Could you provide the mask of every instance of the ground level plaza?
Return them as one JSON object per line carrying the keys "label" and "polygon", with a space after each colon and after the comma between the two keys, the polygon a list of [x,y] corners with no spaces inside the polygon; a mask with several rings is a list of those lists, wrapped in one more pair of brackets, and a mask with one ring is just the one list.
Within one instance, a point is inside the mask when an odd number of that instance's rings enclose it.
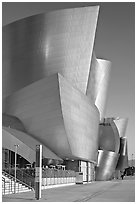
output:
{"label": "ground level plaza", "polygon": [[[94,202],[134,202],[135,200],[135,177],[130,176],[126,176],[123,180],[100,181],[95,181],[87,184],[75,185],[76,184],[71,185],[53,188],[42,190],[42,198],[38,201],[42,202]],[[4,195],[2,201],[5,202],[34,202],[38,200],[35,199],[35,195],[34,191],[30,191],[32,192],[20,193],[21,194]]]}

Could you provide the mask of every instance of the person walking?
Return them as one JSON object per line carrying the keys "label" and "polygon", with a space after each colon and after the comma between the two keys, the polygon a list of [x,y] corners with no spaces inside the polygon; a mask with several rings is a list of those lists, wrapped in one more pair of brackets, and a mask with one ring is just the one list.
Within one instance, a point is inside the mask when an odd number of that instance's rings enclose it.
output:
{"label": "person walking", "polygon": [[125,174],[121,174],[121,177],[123,181],[124,175]]}

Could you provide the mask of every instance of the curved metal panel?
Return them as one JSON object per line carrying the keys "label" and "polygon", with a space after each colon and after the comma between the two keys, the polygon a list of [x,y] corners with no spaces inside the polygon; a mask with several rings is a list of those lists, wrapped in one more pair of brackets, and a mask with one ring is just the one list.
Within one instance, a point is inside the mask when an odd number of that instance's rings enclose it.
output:
{"label": "curved metal panel", "polygon": [[56,74],[38,81],[18,91],[7,98],[6,109],[6,113],[18,117],[22,121],[28,133],[32,134],[36,138],[43,144],[44,144],[50,149],[62,158],[76,158],[83,159],[91,161],[95,161],[97,159],[98,139],[99,113],[97,109],[93,103],[83,94],[78,90],[73,87],[60,74]]}
{"label": "curved metal panel", "polygon": [[68,142],[65,131],[61,109],[60,98],[58,78],[58,74],[56,74],[38,81],[16,92],[10,96],[6,100],[6,113],[18,117],[22,121],[28,133],[35,137],[37,139],[44,145],[45,145],[59,156],[66,156],[71,155],[71,151]]}
{"label": "curved metal panel", "polygon": [[118,170],[122,170],[128,167],[128,158],[127,143],[127,139],[122,137],[120,139],[120,147],[119,152],[120,156],[118,161],[116,169],[117,168]]}
{"label": "curved metal panel", "polygon": [[113,123],[113,118],[105,118],[103,122],[99,125],[99,145],[98,149],[106,150],[108,151],[112,151],[116,153],[119,153],[120,144],[120,140],[118,131],[116,126],[114,122]]}
{"label": "curved metal panel", "polygon": [[101,120],[104,116],[106,106],[107,94],[108,87],[110,75],[111,66],[111,62],[106,60],[100,59],[96,59],[96,57],[94,53],[92,58],[90,72],[88,81],[87,92],[86,91],[87,96],[91,98],[92,99],[99,110],[100,114],[100,118]]}
{"label": "curved metal panel", "polygon": [[119,155],[119,154],[116,153],[111,151],[99,150],[98,159],[98,163],[96,169],[95,176],[96,180],[103,180],[101,181],[105,180],[109,180],[113,178],[112,177],[116,167]]}
{"label": "curved metal panel", "polygon": [[88,160],[93,162],[97,162],[98,142],[98,136],[99,118],[99,114],[98,110],[94,104],[83,94],[77,90],[66,81],[65,78],[60,75],[59,79],[60,89],[61,102],[65,128],[69,143],[71,148],[72,154],[73,155],[80,158],[84,160]]}
{"label": "curved metal panel", "polygon": [[85,94],[87,85],[91,59],[94,41],[99,7],[95,6],[93,7],[85,7],[61,10],[51,12],[47,14],[41,14],[29,17],[15,22],[8,25],[3,28],[3,72],[3,95],[4,97],[11,94],[16,91],[36,81],[45,77],[59,72],[74,85]]}
{"label": "curved metal panel", "polygon": [[121,155],[125,156],[127,152],[127,139],[125,138],[120,138],[120,147],[119,151],[120,155]]}
{"label": "curved metal panel", "polygon": [[[15,150],[15,146],[13,145],[17,144],[19,145],[18,150],[18,154],[20,155],[31,163],[33,163],[34,162],[36,158],[35,159],[36,149],[36,145],[40,144],[40,142],[29,135],[25,133],[11,128],[5,127],[3,127],[2,130],[2,136],[3,134],[2,141],[2,147],[5,148],[6,148],[14,152]],[[43,156],[44,158],[48,158],[58,160],[63,160],[60,158],[51,151],[45,146],[43,144]]]}
{"label": "curved metal panel", "polygon": [[127,139],[125,137],[126,130],[128,122],[128,118],[114,118],[114,120],[113,120],[118,130],[120,139],[120,145],[119,152],[120,156],[117,164],[117,170],[122,170],[128,167],[128,156],[127,143]]}
{"label": "curved metal panel", "polygon": [[117,128],[119,133],[119,137],[125,137],[125,134],[128,122],[128,118],[116,118],[115,117],[114,122]]}

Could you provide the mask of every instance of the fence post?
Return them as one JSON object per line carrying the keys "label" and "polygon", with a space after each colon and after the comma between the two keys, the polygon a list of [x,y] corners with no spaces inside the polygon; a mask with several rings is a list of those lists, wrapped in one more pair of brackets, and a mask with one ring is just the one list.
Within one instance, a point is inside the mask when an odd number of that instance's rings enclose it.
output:
{"label": "fence post", "polygon": [[17,160],[16,162],[17,158],[17,150],[19,146],[20,145],[14,145],[15,147],[15,170],[14,175],[15,179],[14,184],[14,193],[16,193],[16,166]]}
{"label": "fence post", "polygon": [[36,165],[35,170],[36,168],[35,175],[35,197],[38,201],[41,197],[41,190],[42,174],[42,145],[36,145]]}

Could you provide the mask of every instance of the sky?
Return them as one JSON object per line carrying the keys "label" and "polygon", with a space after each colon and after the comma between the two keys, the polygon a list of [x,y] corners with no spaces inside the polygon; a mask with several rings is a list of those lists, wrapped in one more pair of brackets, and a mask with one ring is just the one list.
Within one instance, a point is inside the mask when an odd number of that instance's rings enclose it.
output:
{"label": "sky", "polygon": [[132,159],[132,155],[133,153],[135,158],[135,4],[132,2],[95,2],[19,2],[6,2],[2,4],[2,21],[3,25],[5,25],[19,19],[33,15],[53,10],[85,6],[89,6],[100,5],[100,8],[95,41],[94,47],[97,58],[101,58],[109,60],[112,62],[111,75],[109,84],[106,117],[127,117],[129,119],[127,128],[126,135],[128,142],[128,155],[129,159]]}

